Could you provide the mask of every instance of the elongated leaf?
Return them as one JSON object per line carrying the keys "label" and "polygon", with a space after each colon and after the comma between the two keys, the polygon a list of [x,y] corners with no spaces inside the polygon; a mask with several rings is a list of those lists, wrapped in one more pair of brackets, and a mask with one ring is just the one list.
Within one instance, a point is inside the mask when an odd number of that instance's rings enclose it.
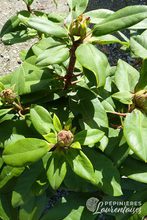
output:
{"label": "elongated leaf", "polygon": [[0,189],[1,189],[6,186],[9,182],[11,180],[14,178],[18,177],[24,170],[24,168],[16,168],[8,166],[5,166],[1,172],[0,177]]}
{"label": "elongated leaf", "polygon": [[69,196],[65,197],[64,197],[60,200],[58,202],[54,207],[48,210],[46,214],[39,220],[62,220],[83,220],[81,219],[85,220],[86,218],[89,220],[95,220],[95,216],[90,212],[89,212],[85,206],[85,204],[88,198],[88,196],[87,196],[82,193],[75,193],[71,192]]}
{"label": "elongated leaf", "polygon": [[92,128],[92,129],[96,128],[96,129],[102,126],[103,127],[107,127],[108,125],[108,120],[106,112],[103,106],[97,97],[90,91],[84,88],[80,87],[79,87],[76,95],[72,97],[71,102],[71,107],[72,111],[75,115],[79,114],[82,115],[82,119],[84,123],[84,128],[86,129]]}
{"label": "elongated leaf", "polygon": [[54,113],[53,120],[53,124],[56,131],[59,132],[62,130],[62,126],[60,121],[57,115],[55,114]]}
{"label": "elongated leaf", "polygon": [[36,179],[40,174],[43,168],[41,163],[40,161],[37,163],[33,164],[30,168],[26,168],[26,169],[19,177],[15,185],[14,189],[12,193],[12,206],[16,208],[17,207],[23,204],[24,204],[25,200],[29,199],[28,198],[28,195],[31,195],[31,188],[33,184],[36,180]]}
{"label": "elongated leaf", "polygon": [[140,111],[138,110],[136,110],[131,113],[127,115],[127,116],[124,123],[124,133],[126,140],[133,152],[143,160],[146,162],[147,162],[147,150],[146,146],[147,140],[147,119],[145,115]]}
{"label": "elongated leaf", "polygon": [[[5,77],[3,77],[2,82],[4,82],[6,81],[6,84],[5,84],[7,87],[14,86],[14,87],[16,91],[19,95],[38,92],[39,91],[40,93],[40,90],[49,90],[49,85],[53,85],[54,83],[53,75],[52,74],[52,70],[41,70],[36,66],[33,64],[28,63],[26,59],[26,61],[20,67],[13,72],[12,73],[8,79],[8,80],[5,80]],[[33,56],[33,61],[36,61]],[[32,72],[31,73],[31,74],[28,73]]]}
{"label": "elongated leaf", "polygon": [[124,41],[119,40],[118,38],[110,34],[102,36],[94,36],[90,38],[88,42],[91,43],[104,45],[106,44],[119,43],[126,46],[129,46],[129,43]]}
{"label": "elongated leaf", "polygon": [[25,138],[27,139],[22,139],[15,142],[6,146],[3,153],[3,159],[5,163],[11,166],[22,167],[20,166],[25,166],[29,164],[37,161],[43,157],[50,149],[50,147],[48,143],[46,141],[38,139],[32,138]]}
{"label": "elongated leaf", "polygon": [[94,174],[94,170],[92,165],[90,161],[84,153],[80,150],[75,149],[71,149],[67,151],[66,158],[74,173],[75,173],[79,176],[89,181],[93,184],[95,184]]}
{"label": "elongated leaf", "polygon": [[117,100],[118,100],[123,103],[126,104],[132,104],[133,94],[129,93],[131,92],[125,91],[127,92],[123,91],[122,92],[118,92],[113,94],[112,97]]}
{"label": "elongated leaf", "polygon": [[14,16],[10,18],[4,25],[0,33],[1,38],[3,35],[12,31],[19,25],[20,21],[18,17],[19,16]]}
{"label": "elongated leaf", "polygon": [[37,32],[35,30],[33,34],[33,31],[32,34],[29,34],[28,30],[23,30],[21,31],[12,32],[5,34],[2,38],[2,40],[4,44],[12,45],[12,44],[24,42],[36,36]]}
{"label": "elongated leaf", "polygon": [[135,91],[143,90],[147,89],[147,80],[146,82],[147,74],[147,60],[146,58],[143,62],[142,69],[141,67],[141,72],[140,76],[139,81],[135,88]]}
{"label": "elongated leaf", "polygon": [[73,142],[70,147],[71,148],[77,149],[81,149],[81,144],[80,143],[76,141],[77,142]]}
{"label": "elongated leaf", "polygon": [[1,193],[0,196],[0,219],[3,220],[17,219],[18,214],[17,210],[13,209],[13,208],[11,204],[11,193]]}
{"label": "elongated leaf", "polygon": [[83,13],[86,9],[88,4],[88,0],[68,0],[68,4],[69,4],[71,10],[76,12],[76,14],[77,16]]}
{"label": "elongated leaf", "polygon": [[14,86],[15,90],[17,93],[17,94],[21,94],[23,89],[24,87],[25,89],[25,68],[24,70],[23,66],[21,66],[20,69],[16,70],[12,76],[11,81],[11,86]]}
{"label": "elongated leaf", "polygon": [[6,114],[12,110],[11,108],[7,109],[0,109],[0,117]]}
{"label": "elongated leaf", "polygon": [[84,148],[84,152],[89,158],[93,165],[95,171],[95,175],[96,185],[101,188],[104,192],[104,193],[115,196],[119,196],[123,194],[122,193],[120,182],[120,175],[117,169],[113,164],[111,160],[104,155],[95,150],[92,151],[90,148]]}
{"label": "elongated leaf", "polygon": [[46,140],[50,143],[55,145],[57,142],[57,135],[55,133],[51,132],[45,135],[42,136],[46,139],[44,140]]}
{"label": "elongated leaf", "polygon": [[139,78],[139,72],[134,68],[130,65],[124,61],[123,60],[119,60],[118,63],[117,68],[115,74],[115,83],[117,87],[120,90],[118,91],[125,92],[134,92],[135,87],[138,82]]}
{"label": "elongated leaf", "polygon": [[43,213],[45,205],[46,205],[47,201],[45,194],[43,194],[39,196],[30,196],[27,202],[22,206],[21,207],[19,211],[19,218],[20,220],[24,220],[28,219],[29,220],[29,219],[34,220],[40,219],[42,213]]}
{"label": "elongated leaf", "polygon": [[142,36],[132,37],[130,40],[130,47],[135,56],[139,57],[143,59],[147,59],[147,34],[146,36]]}
{"label": "elongated leaf", "polygon": [[59,37],[65,37],[67,36],[67,32],[66,29],[65,29],[58,24],[51,21],[45,18],[41,17],[32,17],[26,21],[29,26],[40,32],[48,34],[52,36]]}
{"label": "elongated leaf", "polygon": [[38,56],[37,61],[37,65],[40,66],[47,66],[51,64],[59,64],[63,62],[68,59],[69,55],[69,50],[66,46],[62,45],[54,47],[53,47],[49,49],[46,50]]}
{"label": "elongated leaf", "polygon": [[128,29],[134,30],[143,29],[147,29],[147,19],[145,19],[135,25],[132,26]]}
{"label": "elongated leaf", "polygon": [[9,215],[5,210],[5,208],[3,208],[3,201],[2,200],[4,199],[0,198],[0,217],[2,220],[6,219],[4,220],[9,220]]}
{"label": "elongated leaf", "polygon": [[[108,66],[109,66],[108,61],[105,55],[97,49],[91,44],[83,44],[77,48],[76,53],[77,60],[79,61],[81,65],[91,71],[95,75],[97,84],[97,87],[100,87],[104,85],[105,83],[106,77],[106,73]],[[84,55],[85,53],[85,57]]]}
{"label": "elongated leaf", "polygon": [[31,120],[33,124],[33,125],[38,132],[42,135],[48,134],[53,127],[52,123],[52,119],[49,113],[44,107],[37,105],[33,107],[32,107],[30,111],[30,114]]}
{"label": "elongated leaf", "polygon": [[144,163],[140,161],[134,159],[130,157],[129,159],[128,157],[122,165],[122,167],[120,171],[121,171],[121,174],[127,176],[127,177],[136,181],[142,182],[143,183],[147,183],[147,164]]}
{"label": "elongated leaf", "polygon": [[67,171],[66,162],[64,156],[63,157],[62,152],[58,151],[54,151],[48,161],[47,170],[47,177],[50,184],[53,189],[55,190],[59,188],[65,177]]}
{"label": "elongated leaf", "polygon": [[23,0],[27,5],[31,5],[32,4],[34,0]]}
{"label": "elongated leaf", "polygon": [[48,38],[44,38],[39,41],[39,42],[32,46],[32,49],[35,55],[38,56],[47,49],[50,48],[60,45],[61,45],[61,42],[53,39],[54,38],[49,37]]}
{"label": "elongated leaf", "polygon": [[147,6],[129,6],[119,10],[111,15],[107,18],[102,21],[102,22],[95,26],[93,33],[94,35],[99,36],[111,33],[122,29],[127,28],[131,26],[136,24],[147,17]]}
{"label": "elongated leaf", "polygon": [[96,24],[101,23],[101,22],[115,12],[112,11],[107,9],[97,9],[95,10],[89,11],[83,14],[87,17],[90,17],[90,23],[92,23]]}
{"label": "elongated leaf", "polygon": [[94,144],[101,140],[101,139],[104,135],[104,132],[100,131],[102,130],[94,129],[88,129],[90,130],[85,130],[80,132],[75,135],[75,137],[74,141],[78,141],[81,145],[89,145]]}

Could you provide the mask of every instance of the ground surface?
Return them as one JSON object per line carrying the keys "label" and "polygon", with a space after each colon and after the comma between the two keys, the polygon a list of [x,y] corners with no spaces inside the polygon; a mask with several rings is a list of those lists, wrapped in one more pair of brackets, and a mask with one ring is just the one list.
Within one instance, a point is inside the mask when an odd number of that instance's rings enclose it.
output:
{"label": "ground surface", "polygon": [[[19,64],[20,62],[19,55],[20,51],[24,49],[29,48],[31,41],[29,43],[28,41],[25,43],[17,44],[10,46],[6,46],[1,43],[0,44],[0,75],[2,75],[10,72],[16,68]],[[3,25],[7,20],[11,16],[15,15],[18,11],[23,10],[26,8],[26,7],[23,1],[21,0],[0,0],[0,31]],[[65,0],[58,0],[58,5],[57,9],[56,6],[52,0],[36,0],[34,4],[32,6],[33,8],[38,10],[52,12],[52,11],[56,12],[55,11],[63,13],[67,11],[68,9],[67,4]]]}
{"label": "ground surface", "polygon": [[[2,75],[10,72],[16,68],[19,64],[20,63],[19,54],[22,49],[29,48],[30,43],[32,42],[29,42],[18,44],[11,46],[6,46],[0,43],[0,75]],[[90,10],[98,8],[106,8],[116,10],[123,7],[128,5],[141,4],[147,4],[147,0],[90,0],[89,3],[88,10]],[[13,15],[18,11],[25,9],[25,5],[22,0],[0,0],[0,30],[9,17]],[[59,3],[57,9],[53,1],[54,0],[36,0],[34,4],[33,3],[33,8],[36,9],[44,11],[45,10],[49,12],[55,11],[62,13],[66,12],[68,9],[66,0],[55,0]]]}

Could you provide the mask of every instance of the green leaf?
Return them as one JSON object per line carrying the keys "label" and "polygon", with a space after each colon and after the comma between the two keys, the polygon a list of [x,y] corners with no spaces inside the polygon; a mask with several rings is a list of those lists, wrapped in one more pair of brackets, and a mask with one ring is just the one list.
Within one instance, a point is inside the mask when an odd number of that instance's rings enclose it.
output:
{"label": "green leaf", "polygon": [[77,16],[83,13],[86,9],[88,4],[88,0],[68,0],[68,4],[71,10],[71,11],[75,11]]}
{"label": "green leaf", "polygon": [[132,104],[133,94],[129,93],[131,92],[126,91],[122,91],[120,92],[114,93],[112,96],[113,98],[119,101],[124,104]]}
{"label": "green leaf", "polygon": [[102,190],[104,193],[115,196],[119,196],[123,194],[122,193],[120,182],[120,176],[119,172],[110,159],[105,156],[104,154],[100,153],[96,150],[93,150],[89,148],[84,148],[84,152],[89,158],[92,164],[95,171],[95,185],[99,186]]}
{"label": "green leaf", "polygon": [[[19,68],[12,72],[12,74],[8,77],[6,77],[6,76],[2,78],[2,82],[4,82],[7,87],[14,86],[15,90],[18,94],[18,95],[22,95],[30,93],[34,93],[45,89],[49,91],[49,86],[53,86],[54,85],[54,81],[52,73],[52,70],[46,69],[44,69],[42,70],[34,64],[36,62],[36,58],[32,57],[28,60],[28,58]],[[33,64],[27,62],[30,60],[30,59],[34,61],[35,61]],[[31,75],[30,73],[31,71]]]}
{"label": "green leaf", "polygon": [[51,36],[60,37],[67,37],[67,31],[57,23],[51,21],[43,17],[33,17],[29,18],[26,22],[28,26],[29,25],[32,29],[33,28],[38,31],[49,35]]}
{"label": "green leaf", "polygon": [[76,141],[77,142],[72,143],[70,147],[71,148],[77,149],[81,149],[81,144],[80,143]]}
{"label": "green leaf", "polygon": [[90,17],[90,23],[92,23],[96,24],[100,23],[112,14],[114,13],[113,11],[106,9],[98,9],[90,11],[89,11],[83,14],[85,15],[83,16]]}
{"label": "green leaf", "polygon": [[32,195],[31,188],[33,184],[36,180],[36,179],[40,174],[42,170],[42,165],[40,161],[39,162],[34,164],[28,168],[26,168],[24,172],[20,175],[16,183],[12,193],[12,206],[16,208],[17,207],[23,204],[28,199],[28,195]]}
{"label": "green leaf", "polygon": [[96,143],[101,140],[101,139],[104,135],[104,132],[100,131],[102,130],[94,129],[88,129],[90,130],[85,130],[80,132],[75,135],[74,141],[78,141],[81,145],[92,145]]}
{"label": "green leaf", "polygon": [[1,193],[0,196],[0,219],[3,220],[17,219],[18,215],[18,211],[14,209],[13,208],[11,204],[11,193]]}
{"label": "green leaf", "polygon": [[140,208],[139,212],[136,213],[129,218],[129,220],[141,220],[139,219],[145,220],[146,217],[147,203],[146,201]]}
{"label": "green leaf", "polygon": [[147,75],[147,60],[146,58],[143,62],[141,69],[141,71],[139,81],[135,88],[135,91],[143,90],[147,89],[147,83],[146,79]]}
{"label": "green leaf", "polygon": [[68,59],[69,55],[69,49],[64,45],[59,45],[61,46],[56,46],[46,50],[38,56],[37,61],[36,65],[37,64],[39,66],[47,66],[51,64],[59,64],[63,62]]}
{"label": "green leaf", "polygon": [[89,129],[89,127],[93,129],[96,128],[96,129],[102,126],[103,127],[107,127],[108,125],[108,120],[106,112],[103,106],[95,94],[93,94],[90,90],[80,87],[76,89],[78,91],[75,96],[72,97],[70,103],[72,111],[75,115],[79,114],[82,116],[82,120],[84,123],[85,127]]}
{"label": "green leaf", "polygon": [[24,66],[21,66],[20,69],[19,69],[15,71],[14,72],[11,79],[11,86],[14,86],[15,90],[17,94],[21,94],[23,89],[25,86],[25,70]]}
{"label": "green leaf", "polygon": [[32,46],[33,53],[37,56],[38,56],[42,53],[47,49],[61,45],[62,43],[56,39],[56,40],[50,37],[46,38],[41,39],[39,42],[38,42]]}
{"label": "green leaf", "polygon": [[147,183],[147,164],[143,163],[142,161],[136,160],[130,157],[128,157],[122,165],[121,170],[120,168],[121,175],[127,176],[129,178],[139,182],[146,183]]}
{"label": "green leaf", "polygon": [[37,161],[43,157],[50,149],[49,145],[46,141],[38,139],[32,138],[25,138],[27,139],[22,139],[15,142],[16,143],[8,144],[5,148],[3,154],[3,159],[5,163],[11,166],[22,167],[20,166],[25,166],[29,164]]}
{"label": "green leaf", "polygon": [[1,157],[0,160],[0,170],[3,165],[3,161]]}
{"label": "green leaf", "polygon": [[147,17],[147,6],[129,6],[122,9],[121,9],[109,16],[100,23],[94,27],[93,34],[97,36],[99,36],[111,33],[122,29],[127,28],[131,26],[136,24]]}
{"label": "green leaf", "polygon": [[147,119],[145,115],[140,111],[138,110],[134,110],[134,111],[126,116],[124,123],[124,134],[127,141],[127,142],[134,153],[140,158],[146,162],[147,162],[147,150],[146,146],[147,140]]}
{"label": "green leaf", "polygon": [[31,120],[33,125],[38,132],[42,135],[45,135],[51,132],[50,131],[52,128],[54,131],[52,119],[49,112],[43,107],[38,105],[35,105],[35,106],[31,108],[30,113]]}
{"label": "green leaf", "polygon": [[34,0],[23,0],[27,5],[31,5],[32,4]]}
{"label": "green leaf", "polygon": [[15,28],[19,25],[20,21],[18,17],[19,16],[13,16],[8,20],[7,21],[2,28],[1,32],[0,33],[0,37],[4,36],[5,34],[9,33],[14,30],[15,30]]}
{"label": "green leaf", "polygon": [[146,36],[138,35],[140,36],[132,37],[130,40],[130,46],[131,50],[134,54],[134,55],[143,59],[147,59],[147,40]]}
{"label": "green leaf", "polygon": [[0,82],[0,92],[5,89],[5,85],[4,87],[3,83]]}
{"label": "green leaf", "polygon": [[47,201],[45,194],[40,195],[42,196],[29,196],[29,198],[26,203],[22,206],[20,207],[19,214],[19,218],[20,220],[24,220],[28,219],[29,220],[29,219],[34,220],[40,219],[41,215],[43,212],[45,208]]}
{"label": "green leaf", "polygon": [[135,25],[132,26],[128,29],[133,30],[139,30],[137,29],[141,30],[140,29],[144,30],[142,29],[147,29],[147,19],[145,19]]}
{"label": "green leaf", "polygon": [[30,39],[35,37],[37,34],[35,30],[33,34],[33,30],[31,35],[31,32],[30,34],[28,30],[21,30],[23,31],[18,31],[12,32],[5,34],[2,38],[3,43],[6,44],[11,45],[17,43],[21,43],[26,41]]}
{"label": "green leaf", "polygon": [[62,130],[62,126],[60,121],[56,114],[54,114],[53,119],[53,125],[56,131],[59,132]]}
{"label": "green leaf", "polygon": [[85,206],[85,204],[87,200],[89,197],[86,195],[82,193],[76,193],[70,192],[70,195],[65,197],[62,197],[62,199],[58,201],[58,203],[52,208],[48,210],[45,214],[40,220],[78,220],[86,219],[90,220],[94,220],[95,218],[95,216],[90,212],[89,212]]}
{"label": "green leaf", "polygon": [[93,184],[95,184],[94,174],[94,170],[92,165],[90,161],[87,157],[81,150],[73,149],[69,149],[66,154],[67,155],[65,155],[68,162],[71,167],[71,168],[75,174],[76,173],[79,176],[89,181]]}
{"label": "green leaf", "polygon": [[55,133],[51,132],[48,134],[42,136],[48,141],[48,142],[52,144],[56,144],[57,142],[57,135]]}
{"label": "green leaf", "polygon": [[59,188],[63,181],[65,177],[67,171],[66,162],[64,157],[62,153],[63,152],[58,151],[54,151],[48,161],[47,164],[46,171],[47,169],[47,177],[50,184],[53,189],[56,190]]}
{"label": "green leaf", "polygon": [[[106,76],[106,72],[109,65],[108,61],[106,57],[102,52],[97,49],[91,44],[83,44],[79,46],[76,51],[76,55],[77,59],[81,65],[91,71],[95,75],[97,84],[97,87],[100,87],[104,85],[105,84]],[[86,54],[86,56],[83,55]]]}
{"label": "green leaf", "polygon": [[105,45],[106,44],[119,43],[125,46],[129,46],[129,43],[128,42],[119,40],[118,38],[112,35],[108,34],[107,35],[101,36],[95,36],[91,37],[88,41],[90,43]]}
{"label": "green leaf", "polygon": [[130,65],[124,61],[123,60],[119,60],[118,63],[115,74],[115,83],[120,92],[134,92],[135,87],[138,82],[139,78],[139,72],[134,68]]}
{"label": "green leaf", "polygon": [[13,109],[11,108],[7,109],[0,109],[0,117],[4,115],[5,115]]}
{"label": "green leaf", "polygon": [[8,166],[5,166],[2,170],[0,176],[0,189],[4,189],[2,188],[5,187],[9,182],[10,181],[14,178],[16,179],[24,170],[24,168],[16,168]]}

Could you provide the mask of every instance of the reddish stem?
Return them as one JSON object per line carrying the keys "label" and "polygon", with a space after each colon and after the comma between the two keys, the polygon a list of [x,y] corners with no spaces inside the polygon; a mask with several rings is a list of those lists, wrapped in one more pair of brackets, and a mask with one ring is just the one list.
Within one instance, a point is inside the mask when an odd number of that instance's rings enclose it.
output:
{"label": "reddish stem", "polygon": [[75,52],[78,47],[82,42],[81,39],[77,41],[73,41],[73,44],[70,50],[70,57],[69,66],[68,66],[66,75],[64,79],[65,79],[65,85],[64,89],[67,89],[70,84],[71,86],[71,82],[74,75],[74,73],[73,75],[74,71],[76,60]]}
{"label": "reddish stem", "polygon": [[31,8],[30,5],[25,5],[27,6],[27,9],[31,14],[32,10]]}

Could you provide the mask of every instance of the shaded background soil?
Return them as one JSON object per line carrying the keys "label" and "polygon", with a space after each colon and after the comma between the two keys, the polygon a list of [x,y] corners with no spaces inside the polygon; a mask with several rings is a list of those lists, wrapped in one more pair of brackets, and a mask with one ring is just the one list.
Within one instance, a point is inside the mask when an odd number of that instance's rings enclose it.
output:
{"label": "shaded background soil", "polygon": [[[10,72],[16,68],[20,63],[20,61],[19,54],[21,50],[29,48],[29,47],[32,43],[32,41],[28,41],[25,43],[21,43],[10,46],[6,46],[1,43],[0,44],[0,75],[6,74]],[[146,5],[147,4],[147,0],[89,0],[89,5],[87,10],[91,10],[99,8],[105,8],[113,10],[116,10],[129,5],[142,4]],[[19,11],[25,9],[26,6],[22,0],[0,0],[0,30],[9,17],[16,14],[18,10]],[[51,12],[65,13],[68,11],[67,2],[66,0],[56,0],[58,4],[58,5],[57,9],[56,6],[53,0],[35,0],[32,6],[34,9]],[[111,50],[116,50],[112,46]]]}

